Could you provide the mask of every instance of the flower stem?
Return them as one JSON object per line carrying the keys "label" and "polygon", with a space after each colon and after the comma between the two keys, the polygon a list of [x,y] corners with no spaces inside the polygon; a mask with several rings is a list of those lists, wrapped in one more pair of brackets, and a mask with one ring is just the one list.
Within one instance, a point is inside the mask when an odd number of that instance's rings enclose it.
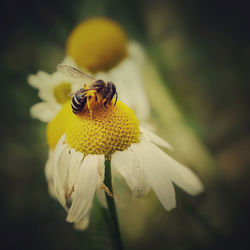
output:
{"label": "flower stem", "polygon": [[[105,192],[108,208],[113,226],[112,228],[113,230],[113,236],[115,245],[117,250],[123,250],[123,246],[119,228],[119,224],[117,216],[115,202],[114,203],[114,198],[110,196]],[[111,169],[111,161],[109,160],[105,160],[105,177],[104,184],[109,188],[110,192],[114,193],[113,192],[112,184]]]}

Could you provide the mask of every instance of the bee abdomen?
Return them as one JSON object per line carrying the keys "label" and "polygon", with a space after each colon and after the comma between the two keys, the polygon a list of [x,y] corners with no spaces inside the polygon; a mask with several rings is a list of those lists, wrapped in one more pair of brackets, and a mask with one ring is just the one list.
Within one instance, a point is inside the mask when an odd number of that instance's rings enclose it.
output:
{"label": "bee abdomen", "polygon": [[72,100],[71,105],[73,113],[77,114],[78,113],[83,109],[86,103],[86,97],[80,97],[76,95],[72,97]]}

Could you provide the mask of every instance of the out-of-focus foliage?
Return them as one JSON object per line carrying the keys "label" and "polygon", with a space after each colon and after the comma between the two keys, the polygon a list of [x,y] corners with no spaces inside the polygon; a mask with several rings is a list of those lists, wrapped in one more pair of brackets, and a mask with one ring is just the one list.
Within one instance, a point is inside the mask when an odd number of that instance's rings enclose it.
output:
{"label": "out-of-focus foliage", "polygon": [[[200,177],[206,187],[206,192],[198,198],[188,196],[180,191],[177,192],[177,208],[169,213],[162,208],[152,192],[141,200],[130,200],[125,183],[117,183],[116,189],[121,198],[118,207],[125,246],[129,249],[247,249],[249,226],[249,189],[250,141],[248,108],[249,102],[249,62],[250,56],[249,7],[246,3],[225,1],[114,1],[90,1],[18,1],[12,0],[1,3],[1,60],[0,64],[1,94],[0,102],[1,108],[1,142],[0,146],[1,160],[0,175],[1,209],[1,245],[3,249],[111,249],[107,227],[103,218],[103,210],[96,205],[93,212],[90,228],[82,233],[76,232],[71,225],[65,222],[65,213],[58,203],[49,197],[44,174],[44,166],[47,156],[47,147],[45,139],[45,124],[30,118],[29,111],[30,106],[38,101],[37,92],[26,83],[27,75],[42,70],[53,73],[57,64],[64,58],[66,39],[75,25],[86,18],[93,16],[108,16],[121,23],[127,31],[131,39],[136,39],[144,46],[152,63],[160,74],[163,85],[184,115],[184,122],[189,126],[205,147],[211,158],[214,177],[208,180],[205,174]],[[154,109],[155,123],[166,140],[169,136],[163,120]],[[175,157],[182,161],[186,161],[181,152],[185,151],[185,147],[176,149]],[[168,116],[168,107],[162,107],[164,113]],[[200,155],[197,150],[197,160]]]}

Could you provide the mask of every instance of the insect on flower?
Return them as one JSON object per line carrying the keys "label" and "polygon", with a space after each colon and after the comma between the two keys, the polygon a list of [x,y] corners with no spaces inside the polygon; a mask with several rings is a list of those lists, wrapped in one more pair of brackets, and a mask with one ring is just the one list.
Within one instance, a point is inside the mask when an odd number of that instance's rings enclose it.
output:
{"label": "insect on flower", "polygon": [[96,102],[101,103],[105,108],[107,104],[110,104],[115,94],[116,98],[114,105],[115,106],[117,101],[118,95],[114,83],[110,81],[105,82],[105,81],[101,79],[97,80],[91,76],[88,75],[73,67],[68,65],[60,64],[57,68],[59,72],[65,75],[81,79],[84,81],[84,87],[75,92],[70,95],[73,95],[71,105],[73,113],[77,114],[82,111],[86,103],[91,114],[90,101],[93,96]]}

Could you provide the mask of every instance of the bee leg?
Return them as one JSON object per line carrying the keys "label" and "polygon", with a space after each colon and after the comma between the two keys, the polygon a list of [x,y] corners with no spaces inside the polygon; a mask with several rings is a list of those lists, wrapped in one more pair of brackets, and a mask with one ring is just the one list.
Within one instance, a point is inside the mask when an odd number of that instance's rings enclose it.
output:
{"label": "bee leg", "polygon": [[96,95],[96,102],[98,102],[101,106],[103,109],[104,105],[103,107],[103,102],[101,96],[97,94]]}
{"label": "bee leg", "polygon": [[104,103],[104,107],[107,108],[106,105],[108,104],[108,100],[107,99]]}
{"label": "bee leg", "polygon": [[90,115],[91,119],[92,117],[93,119],[92,112],[90,105],[90,102],[91,96],[88,96],[87,99],[87,105]]}
{"label": "bee leg", "polygon": [[105,106],[103,102],[102,103],[101,101],[101,106],[104,110]]}

